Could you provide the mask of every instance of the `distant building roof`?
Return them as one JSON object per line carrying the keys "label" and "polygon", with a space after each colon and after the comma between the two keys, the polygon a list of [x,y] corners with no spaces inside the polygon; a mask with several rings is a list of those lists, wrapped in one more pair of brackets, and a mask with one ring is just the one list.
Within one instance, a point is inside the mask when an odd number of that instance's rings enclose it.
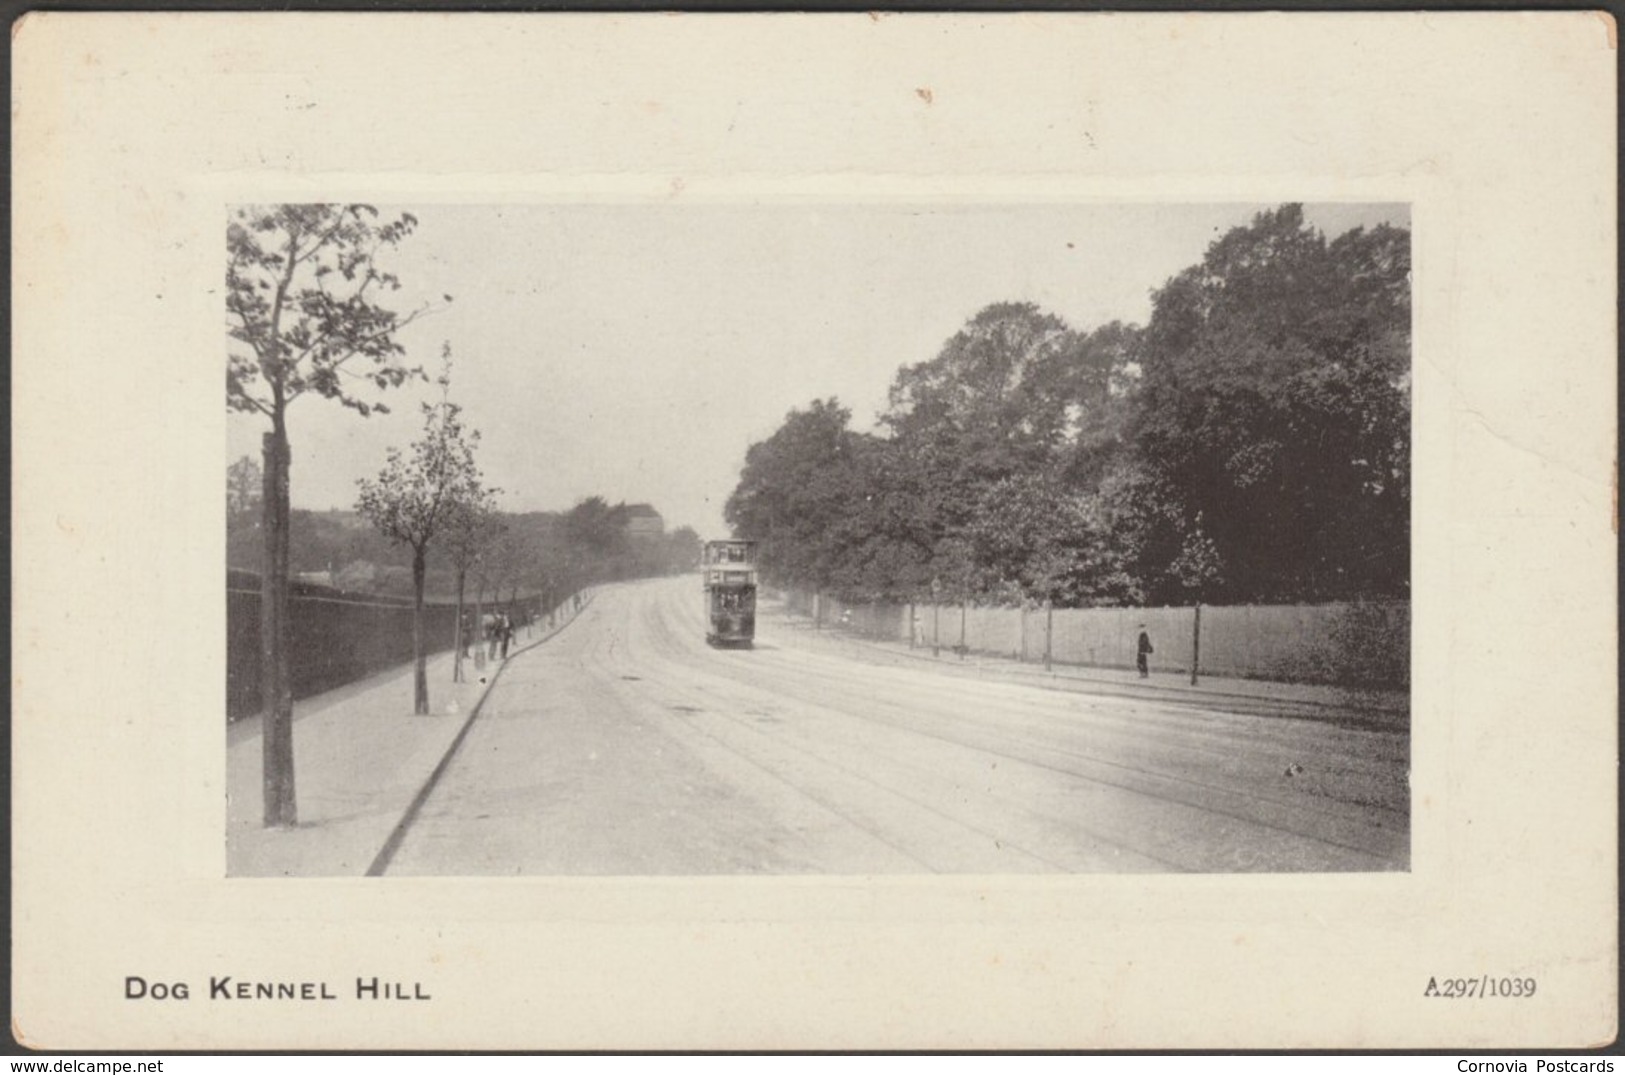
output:
{"label": "distant building roof", "polygon": [[626,531],[632,538],[654,538],[663,535],[663,520],[660,514],[648,504],[637,504],[626,507]]}

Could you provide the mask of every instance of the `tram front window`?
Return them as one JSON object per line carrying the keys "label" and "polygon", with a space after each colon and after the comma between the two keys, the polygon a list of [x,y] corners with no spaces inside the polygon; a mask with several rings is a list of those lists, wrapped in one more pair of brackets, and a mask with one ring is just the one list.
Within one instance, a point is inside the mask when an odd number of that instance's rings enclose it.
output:
{"label": "tram front window", "polygon": [[754,590],[729,590],[713,591],[713,608],[716,612],[735,613],[754,612]]}

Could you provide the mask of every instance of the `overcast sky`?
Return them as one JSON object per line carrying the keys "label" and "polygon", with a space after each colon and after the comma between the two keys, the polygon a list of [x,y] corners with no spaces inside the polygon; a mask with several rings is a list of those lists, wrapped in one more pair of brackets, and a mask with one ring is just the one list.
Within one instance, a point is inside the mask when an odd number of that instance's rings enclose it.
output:
{"label": "overcast sky", "polygon": [[[585,496],[654,504],[670,528],[687,524],[706,537],[726,534],[722,513],[751,443],[770,437],[790,410],[833,395],[852,410],[855,428],[870,429],[898,368],[934,358],[943,343],[981,308],[996,301],[1031,301],[1082,330],[1116,320],[1144,324],[1154,288],[1202,257],[1209,243],[1265,205],[963,206],[728,206],[675,204],[658,206],[408,206],[421,225],[386,261],[402,277],[399,310],[450,294],[454,302],[400,333],[410,361],[434,373],[443,341],[453,350],[452,396],[482,435],[478,460],[506,510],[565,510]],[[416,401],[435,398],[428,385],[380,394],[393,413],[365,419],[324,399],[302,397],[289,407],[293,506],[318,509],[354,507],[357,479],[376,475],[388,446],[410,444],[422,427]],[[1410,223],[1404,206],[1306,206],[1307,218],[1331,237],[1358,225]],[[228,421],[228,461],[258,451],[265,418],[232,414]]]}

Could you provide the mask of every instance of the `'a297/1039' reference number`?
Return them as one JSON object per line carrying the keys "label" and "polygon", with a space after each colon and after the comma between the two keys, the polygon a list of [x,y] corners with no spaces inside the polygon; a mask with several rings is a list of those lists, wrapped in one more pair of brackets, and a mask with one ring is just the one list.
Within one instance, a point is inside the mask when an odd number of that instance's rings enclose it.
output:
{"label": "'a297/1039' reference number", "polygon": [[1495,977],[1483,975],[1475,978],[1430,978],[1423,993],[1424,997],[1435,997],[1447,999],[1479,999],[1503,997],[1512,998],[1526,998],[1535,996],[1538,981],[1531,977]]}

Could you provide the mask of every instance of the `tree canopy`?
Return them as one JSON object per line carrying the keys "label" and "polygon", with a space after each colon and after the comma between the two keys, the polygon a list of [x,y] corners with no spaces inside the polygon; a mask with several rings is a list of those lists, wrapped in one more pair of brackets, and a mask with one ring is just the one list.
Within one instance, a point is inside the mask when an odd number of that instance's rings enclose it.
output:
{"label": "tree canopy", "polygon": [[1290,204],[1213,243],[1202,263],[1174,278],[1157,293],[1141,359],[1143,376],[1131,431],[1140,461],[1173,499],[1183,540],[1194,533],[1198,518],[1222,566],[1201,589],[1214,600],[1322,599],[1360,593],[1403,594],[1408,583],[1409,364],[1410,326],[1408,233],[1391,227],[1354,231],[1330,243],[1303,222],[1301,208]]}
{"label": "tree canopy", "polygon": [[804,411],[792,411],[774,436],[749,448],[741,481],[723,508],[728,525],[757,538],[759,558],[787,582],[814,586],[828,585],[843,558],[838,554],[853,513],[863,509],[853,492],[866,484],[861,445],[864,439],[849,430],[850,412],[832,399],[815,401]]}
{"label": "tree canopy", "polygon": [[398,278],[378,265],[377,253],[409,236],[418,221],[409,213],[380,224],[378,210],[366,205],[286,204],[239,210],[227,227],[227,331],[233,345],[227,356],[227,403],[232,410],[259,412],[274,418],[293,399],[312,392],[364,414],[388,409],[356,389],[396,387],[423,372],[400,361],[404,353],[395,332],[426,312],[426,307],[403,316],[382,304],[381,298],[400,289]]}
{"label": "tree canopy", "polygon": [[791,412],[774,435],[751,447],[725,516],[737,534],[759,540],[764,572],[784,583],[837,590],[851,597],[913,597],[946,590],[987,600],[1088,604],[1285,601],[1404,595],[1408,591],[1410,290],[1408,231],[1390,226],[1355,230],[1330,241],[1305,222],[1300,205],[1283,205],[1218,238],[1200,261],[1157,288],[1145,327],[1112,322],[1085,332],[1030,303],[996,302],[975,313],[933,358],[899,368],[876,434],[854,432],[849,411],[833,398]]}
{"label": "tree canopy", "polygon": [[479,439],[478,431],[465,428],[459,406],[444,399],[438,404],[423,403],[423,435],[406,451],[391,447],[386,454],[386,464],[375,480],[362,479],[359,483],[358,510],[391,540],[421,551],[454,521],[486,501],[474,455]]}

